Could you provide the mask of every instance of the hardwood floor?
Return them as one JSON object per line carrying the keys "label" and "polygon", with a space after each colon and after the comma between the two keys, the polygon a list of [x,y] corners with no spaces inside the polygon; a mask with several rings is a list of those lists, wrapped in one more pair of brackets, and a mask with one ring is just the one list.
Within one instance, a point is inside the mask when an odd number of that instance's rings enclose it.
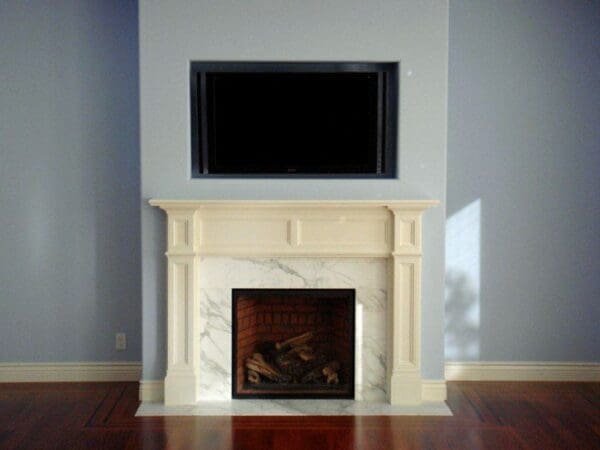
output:
{"label": "hardwood floor", "polygon": [[0,449],[211,449],[317,449],[593,449],[600,449],[600,383],[564,383],[450,382],[448,404],[454,413],[453,417],[159,417],[135,418],[138,390],[137,383],[94,383],[0,384]]}

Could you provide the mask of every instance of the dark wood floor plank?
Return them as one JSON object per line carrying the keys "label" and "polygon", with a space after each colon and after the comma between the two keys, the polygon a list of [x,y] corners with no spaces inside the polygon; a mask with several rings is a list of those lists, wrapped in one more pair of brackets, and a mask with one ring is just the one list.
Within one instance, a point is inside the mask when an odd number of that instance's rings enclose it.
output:
{"label": "dark wood floor plank", "polygon": [[488,411],[492,414],[499,425],[510,427],[525,445],[531,448],[559,449],[570,448],[584,449],[589,448],[600,448],[600,442],[597,435],[593,430],[600,414],[600,410],[580,395],[580,385],[564,383],[477,383],[474,387],[477,391],[477,401]]}
{"label": "dark wood floor plank", "polygon": [[525,383],[453,382],[448,385],[448,403],[455,416],[449,417],[392,416],[284,417],[136,417],[138,384],[134,383],[50,383],[0,384],[0,449],[146,449],[245,449],[249,450],[342,449],[495,449],[600,449],[600,383]]}

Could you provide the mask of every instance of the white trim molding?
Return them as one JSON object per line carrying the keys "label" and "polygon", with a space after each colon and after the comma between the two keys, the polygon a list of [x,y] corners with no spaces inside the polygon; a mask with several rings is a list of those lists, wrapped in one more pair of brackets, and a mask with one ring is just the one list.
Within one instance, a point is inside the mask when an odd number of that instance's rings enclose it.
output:
{"label": "white trim molding", "polygon": [[445,380],[422,380],[422,388],[421,397],[423,402],[444,402],[447,398],[447,388]]}
{"label": "white trim molding", "polygon": [[445,362],[445,378],[449,381],[563,381],[600,382],[600,363],[568,362]]}
{"label": "white trim molding", "polygon": [[141,380],[139,388],[139,400],[143,402],[151,402],[149,403],[164,402],[164,382],[161,380]]}
{"label": "white trim molding", "polygon": [[142,370],[141,362],[64,362],[60,363],[0,363],[0,382],[4,383],[25,382],[106,382],[129,381],[139,381]]}
{"label": "white trim molding", "polygon": [[422,383],[420,367],[421,339],[421,289],[422,213],[439,202],[431,200],[319,201],[238,201],[160,200],[152,199],[149,203],[164,210],[167,215],[167,372],[164,385],[164,398],[167,405],[195,404],[199,399],[199,377],[200,351],[199,344],[200,296],[199,275],[201,258],[208,255],[247,257],[379,257],[388,259],[388,307],[387,392],[391,404],[419,404],[422,400]]}

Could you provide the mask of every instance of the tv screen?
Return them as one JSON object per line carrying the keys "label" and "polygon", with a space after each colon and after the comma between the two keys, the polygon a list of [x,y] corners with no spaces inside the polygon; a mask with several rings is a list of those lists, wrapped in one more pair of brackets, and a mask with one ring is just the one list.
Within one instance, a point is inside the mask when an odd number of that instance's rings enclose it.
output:
{"label": "tv screen", "polygon": [[192,97],[192,163],[194,176],[218,175],[223,176],[336,176],[395,177],[395,98],[395,64],[344,63],[192,63],[191,73]]}

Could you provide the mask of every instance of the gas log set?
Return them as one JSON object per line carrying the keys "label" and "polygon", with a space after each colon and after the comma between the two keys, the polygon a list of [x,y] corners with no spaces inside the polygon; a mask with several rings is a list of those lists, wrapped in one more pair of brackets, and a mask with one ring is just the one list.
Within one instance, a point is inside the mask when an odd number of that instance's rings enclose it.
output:
{"label": "gas log set", "polygon": [[325,349],[312,347],[313,332],[309,331],[280,342],[267,341],[257,344],[255,352],[245,362],[247,381],[258,388],[263,384],[266,388],[271,389],[278,385],[284,386],[292,384],[297,385],[320,385],[324,388],[331,387],[340,384],[341,372],[341,363],[330,356]]}

